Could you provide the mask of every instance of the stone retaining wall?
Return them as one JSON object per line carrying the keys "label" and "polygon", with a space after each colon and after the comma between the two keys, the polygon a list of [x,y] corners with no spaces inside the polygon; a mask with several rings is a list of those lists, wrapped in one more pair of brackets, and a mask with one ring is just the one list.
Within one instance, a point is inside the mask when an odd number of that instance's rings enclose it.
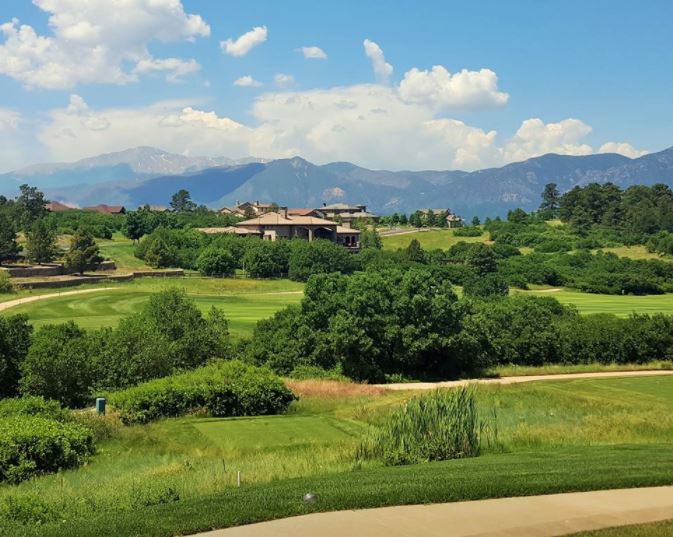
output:
{"label": "stone retaining wall", "polygon": [[[27,266],[7,266],[2,268],[9,273],[10,277],[15,278],[42,277],[51,277],[72,274],[73,271],[68,270],[60,263],[56,264],[51,264]],[[103,261],[93,270],[100,271],[112,271],[116,269],[116,264],[112,261]]]}
{"label": "stone retaining wall", "polygon": [[112,275],[74,276],[67,279],[55,280],[40,280],[25,282],[17,282],[13,283],[14,287],[24,289],[51,288],[58,288],[69,287],[92,283],[109,282],[129,281],[136,278],[147,277],[180,277],[184,276],[184,270],[157,271],[141,271],[128,274]]}

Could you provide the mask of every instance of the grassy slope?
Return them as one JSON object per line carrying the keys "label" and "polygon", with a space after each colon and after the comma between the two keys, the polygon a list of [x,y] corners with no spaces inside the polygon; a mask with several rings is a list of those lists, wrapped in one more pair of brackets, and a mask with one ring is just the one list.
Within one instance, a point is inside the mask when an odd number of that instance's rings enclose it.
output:
{"label": "grassy slope", "polygon": [[439,249],[447,249],[458,242],[462,241],[469,242],[485,242],[489,236],[485,233],[480,237],[458,237],[454,236],[454,230],[450,229],[443,230],[422,230],[417,232],[386,236],[382,237],[383,245],[384,249],[392,250],[396,250],[400,248],[406,248],[412,239],[417,239],[425,250]]}
{"label": "grassy slope", "polygon": [[[16,487],[0,486],[0,508],[9,495],[30,498],[30,502],[52,506],[66,522],[33,529],[8,526],[11,535],[171,535],[179,531],[202,530],[318,510],[443,501],[578,490],[669,484],[673,483],[673,378],[669,377],[544,382],[532,385],[479,387],[479,402],[488,417],[493,406],[497,409],[498,443],[479,458],[399,468],[380,468],[377,463],[356,464],[353,456],[361,433],[410,395],[398,392],[379,395],[344,386],[355,393],[343,397],[307,392],[287,416],[246,419],[215,419],[193,418],[167,420],[148,426],[123,429],[120,437],[102,443],[99,455],[86,468],[37,479]],[[313,506],[305,506],[299,498],[310,489],[322,498]],[[238,470],[242,471],[244,487],[233,488]]]}
{"label": "grassy slope", "polygon": [[114,260],[118,270],[126,272],[134,270],[145,269],[151,268],[140,259],[134,257],[135,246],[131,240],[126,238],[120,233],[114,233],[112,240],[99,239],[97,240],[101,253],[105,258]]}
{"label": "grassy slope", "polygon": [[65,322],[71,320],[88,329],[116,325],[122,317],[139,310],[152,293],[168,287],[184,288],[202,310],[207,311],[214,306],[223,309],[229,320],[232,333],[238,335],[250,333],[259,319],[266,318],[287,305],[297,303],[301,298],[302,285],[288,280],[252,280],[189,278],[146,278],[129,282],[101,285],[97,287],[114,287],[114,289],[88,294],[56,297],[23,305],[7,310],[8,313],[23,313],[28,315],[34,325]]}

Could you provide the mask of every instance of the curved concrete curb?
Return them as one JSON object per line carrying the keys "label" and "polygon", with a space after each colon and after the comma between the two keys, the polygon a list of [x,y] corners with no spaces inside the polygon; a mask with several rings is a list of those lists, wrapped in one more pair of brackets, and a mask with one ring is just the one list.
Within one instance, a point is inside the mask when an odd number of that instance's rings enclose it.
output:
{"label": "curved concrete curb", "polygon": [[543,537],[567,535],[577,532],[673,519],[673,487],[655,487],[497,499],[441,504],[391,507],[353,511],[318,513],[198,534],[196,537],[332,537],[352,536],[381,537]]}

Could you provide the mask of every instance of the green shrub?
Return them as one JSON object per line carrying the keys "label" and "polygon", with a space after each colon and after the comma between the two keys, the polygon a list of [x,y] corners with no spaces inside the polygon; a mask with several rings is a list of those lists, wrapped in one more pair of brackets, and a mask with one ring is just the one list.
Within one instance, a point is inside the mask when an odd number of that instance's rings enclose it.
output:
{"label": "green shrub", "polygon": [[467,226],[463,227],[455,228],[454,232],[454,236],[459,237],[479,237],[483,234],[483,230],[479,227],[473,226]]}
{"label": "green shrub", "polygon": [[209,247],[202,251],[196,262],[196,266],[201,274],[207,276],[229,276],[234,273],[236,266],[236,261],[230,252],[225,249],[213,247]]}
{"label": "green shrub", "polygon": [[11,278],[8,272],[4,270],[0,270],[0,294],[8,294],[13,292],[14,288],[12,283]]}
{"label": "green shrub", "polygon": [[71,321],[60,325],[44,325],[35,332],[27,355],[20,366],[21,371],[20,390],[24,395],[37,395],[56,400],[69,407],[83,407],[91,401],[90,390],[96,378],[86,332]]}
{"label": "green shrub", "polygon": [[62,408],[58,401],[45,399],[39,396],[25,396],[18,398],[9,398],[0,400],[0,418],[20,416],[37,416],[58,421],[66,421],[70,420],[72,415],[70,411]]}
{"label": "green shrub", "polygon": [[93,437],[88,429],[73,423],[65,423],[37,416],[16,416],[0,418],[0,482],[17,483],[43,473],[54,472],[61,469],[77,467],[90,455],[94,452]]}
{"label": "green shrub", "polygon": [[429,394],[412,398],[401,408],[392,413],[381,426],[364,441],[359,451],[359,455],[364,458],[379,458],[389,465],[397,465],[471,457],[479,455],[481,438],[484,427],[479,419],[474,392],[467,388],[456,390],[444,391],[439,390]]}
{"label": "green shrub", "polygon": [[210,415],[220,417],[276,414],[285,411],[294,398],[292,393],[277,376],[267,369],[255,367],[236,361],[220,361],[199,369],[147,382],[131,388],[109,394],[109,402],[119,413],[123,423],[144,423],[164,417],[175,417],[198,411],[207,411]]}

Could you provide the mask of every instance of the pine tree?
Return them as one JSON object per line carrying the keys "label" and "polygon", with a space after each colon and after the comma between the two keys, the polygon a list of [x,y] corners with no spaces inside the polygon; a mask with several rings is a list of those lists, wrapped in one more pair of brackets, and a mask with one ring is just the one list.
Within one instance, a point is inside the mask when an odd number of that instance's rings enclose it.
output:
{"label": "pine tree", "polygon": [[87,270],[93,270],[103,259],[100,253],[99,248],[94,239],[93,235],[87,231],[79,231],[72,237],[69,251],[65,257],[65,263],[66,267],[80,274]]}
{"label": "pine tree", "polygon": [[186,189],[181,189],[172,196],[170,204],[171,208],[176,212],[188,212],[196,210],[196,205],[191,199],[190,193]]}
{"label": "pine tree", "polygon": [[44,218],[35,221],[26,235],[26,251],[28,260],[34,263],[40,264],[50,262],[54,260],[58,253],[58,249],[56,243],[56,235],[53,229],[48,225]]}
{"label": "pine tree", "polygon": [[0,264],[5,261],[16,258],[20,250],[16,240],[16,231],[13,224],[9,218],[4,215],[0,215]]}
{"label": "pine tree", "polygon": [[547,183],[542,194],[542,202],[540,206],[540,211],[551,218],[555,218],[558,216],[559,212],[561,196],[557,186],[555,183]]}
{"label": "pine tree", "polygon": [[424,263],[426,259],[424,250],[417,239],[412,239],[406,249],[406,255],[408,260],[413,262]]}

